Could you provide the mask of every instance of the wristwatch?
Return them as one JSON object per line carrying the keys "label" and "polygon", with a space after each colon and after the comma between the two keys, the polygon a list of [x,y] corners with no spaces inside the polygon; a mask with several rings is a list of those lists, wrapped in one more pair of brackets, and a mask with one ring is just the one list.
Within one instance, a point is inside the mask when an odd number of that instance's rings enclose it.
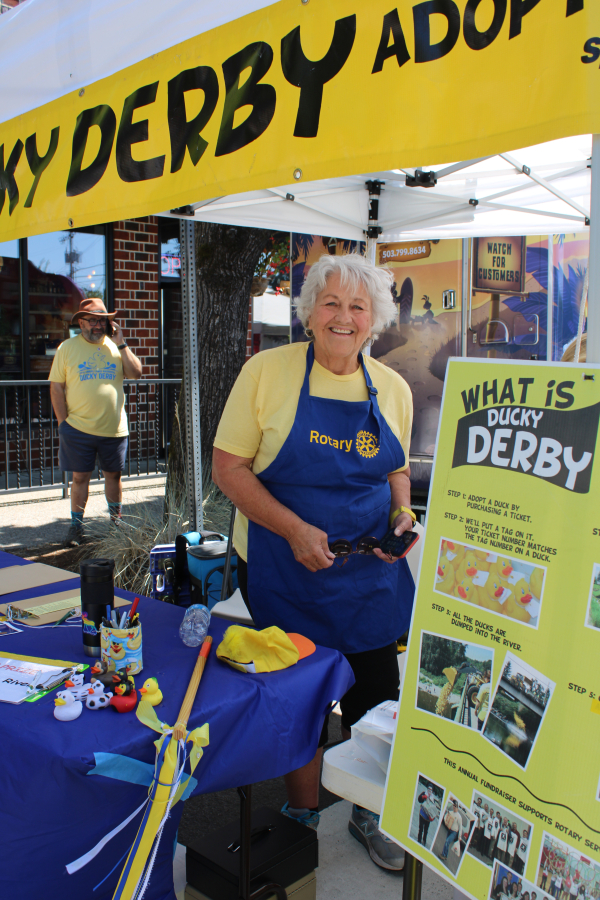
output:
{"label": "wristwatch", "polygon": [[126,342],[121,343],[123,344],[117,346],[117,348],[119,351],[127,347],[128,346]]}
{"label": "wristwatch", "polygon": [[390,516],[390,525],[392,524],[397,516],[402,513],[406,513],[411,517],[413,524],[416,522],[416,515],[413,510],[405,506],[401,506],[392,512]]}

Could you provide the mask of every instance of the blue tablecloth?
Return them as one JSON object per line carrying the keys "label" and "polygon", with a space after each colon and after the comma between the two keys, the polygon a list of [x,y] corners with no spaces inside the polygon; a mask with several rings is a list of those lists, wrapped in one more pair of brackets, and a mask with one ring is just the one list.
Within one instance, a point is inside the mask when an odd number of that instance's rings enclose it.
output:
{"label": "blue tablecloth", "polygon": [[[54,719],[54,693],[34,703],[0,706],[2,749],[0,756],[0,833],[2,837],[1,896],[11,900],[22,896],[58,900],[110,900],[122,866],[117,864],[135,837],[139,817],[114,838],[89,865],[70,876],[64,866],[92,848],[105,834],[128,817],[143,801],[148,788],[100,776],[86,776],[95,763],[94,752],[111,752],[154,764],[156,734],[140,723],[134,713],[118,715],[113,709],[96,712],[85,709],[79,719],[66,724]],[[207,793],[280,776],[309,762],[314,755],[326,711],[353,683],[352,671],[340,652],[318,647],[315,653],[288,670],[266,675],[243,674],[218,661],[214,652],[228,623],[213,618],[210,630],[214,644],[189,722],[190,728],[209,722],[211,740],[195,772],[199,784],[193,794]],[[156,711],[163,720],[174,725],[198,652],[183,645],[177,634],[183,610],[151,599],[142,599],[138,607],[142,624],[144,670],[135,680],[139,688],[148,676],[156,676],[165,699]],[[84,654],[79,628],[27,629],[20,634],[2,639],[1,651],[78,662],[91,662]],[[172,865],[174,844],[183,804],[178,803],[167,822],[146,900],[174,900]],[[68,585],[55,584],[44,590],[31,590],[3,596],[4,601],[60,591]],[[23,562],[2,552],[0,567]],[[97,890],[93,888],[115,867],[115,871]],[[133,595],[117,590],[119,595],[132,599]]]}

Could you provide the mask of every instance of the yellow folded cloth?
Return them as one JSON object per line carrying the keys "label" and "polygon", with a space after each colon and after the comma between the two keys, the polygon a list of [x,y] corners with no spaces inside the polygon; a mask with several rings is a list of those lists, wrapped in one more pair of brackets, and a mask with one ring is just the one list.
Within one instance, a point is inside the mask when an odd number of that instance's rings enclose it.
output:
{"label": "yellow folded cloth", "polygon": [[217,657],[240,671],[254,673],[263,673],[277,671],[295,665],[300,657],[298,648],[285,632],[275,625],[260,631],[233,624],[226,631],[222,641],[216,651]]}

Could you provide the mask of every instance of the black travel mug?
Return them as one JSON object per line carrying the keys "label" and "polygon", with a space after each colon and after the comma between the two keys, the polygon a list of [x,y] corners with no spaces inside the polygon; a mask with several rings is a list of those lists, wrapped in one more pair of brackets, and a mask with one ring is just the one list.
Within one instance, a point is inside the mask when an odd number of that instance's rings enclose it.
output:
{"label": "black travel mug", "polygon": [[101,657],[100,637],[102,618],[107,615],[107,606],[109,616],[114,604],[114,560],[105,558],[83,560],[80,564],[80,579],[83,641],[85,654],[94,657]]}

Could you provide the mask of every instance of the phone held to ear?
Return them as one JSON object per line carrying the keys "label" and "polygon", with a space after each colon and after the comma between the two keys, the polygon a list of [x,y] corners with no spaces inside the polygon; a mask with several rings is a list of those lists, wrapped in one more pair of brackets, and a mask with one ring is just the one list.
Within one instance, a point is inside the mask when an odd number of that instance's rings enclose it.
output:
{"label": "phone held to ear", "polygon": [[395,535],[394,528],[391,528],[380,542],[380,549],[385,553],[396,558],[404,558],[420,538],[419,533],[412,531],[405,531],[399,536]]}
{"label": "phone held to ear", "polygon": [[112,321],[107,319],[105,329],[106,330],[106,334],[108,337],[112,337],[114,332],[114,329]]}

